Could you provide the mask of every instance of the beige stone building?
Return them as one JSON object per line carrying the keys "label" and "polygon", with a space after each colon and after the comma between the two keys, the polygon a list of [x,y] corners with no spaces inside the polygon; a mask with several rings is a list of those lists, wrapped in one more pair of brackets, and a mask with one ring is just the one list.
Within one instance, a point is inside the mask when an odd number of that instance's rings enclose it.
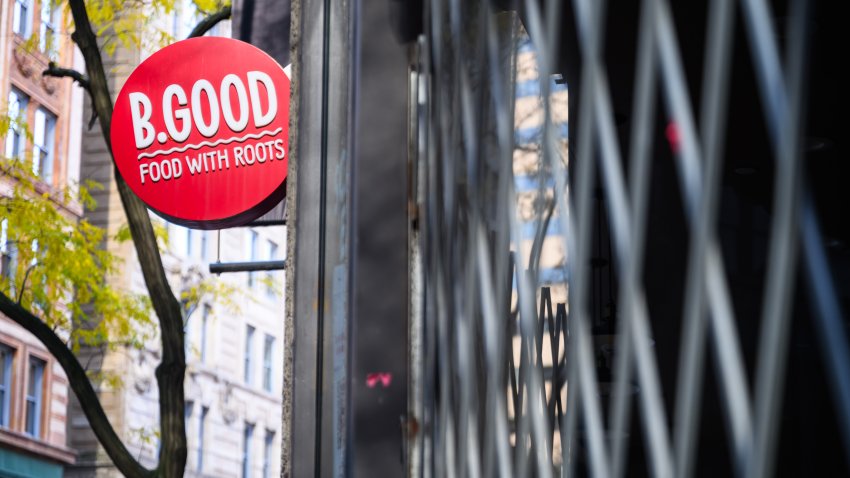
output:
{"label": "beige stone building", "polygon": [[[269,477],[278,475],[281,413],[281,373],[283,334],[283,271],[225,274],[219,278],[238,290],[225,301],[208,296],[186,319],[187,369],[185,384],[188,455],[186,477]],[[159,447],[159,412],[157,384],[154,373],[160,358],[159,339],[155,338],[141,351],[127,349],[109,353],[90,351],[92,363],[105,372],[120,375],[124,384],[119,388],[100,387],[99,393],[112,423],[130,451],[149,467],[156,466]],[[282,259],[285,249],[285,226],[280,226],[204,231],[191,230],[169,224],[152,214],[152,219],[167,227],[170,242],[162,259],[176,294],[208,273],[209,263],[255,260]],[[98,209],[87,214],[92,222],[108,229],[113,236],[126,222],[114,181],[114,169],[99,130],[96,126],[84,133],[82,175],[110,186],[97,194]],[[79,451],[77,463],[66,470],[66,476],[120,476],[95,438],[77,404],[72,401],[68,431],[71,446]],[[106,246],[125,260],[126,265],[119,276],[110,279],[121,288],[146,293],[140,267],[131,243],[110,242]],[[111,72],[110,87],[117,93],[132,70],[145,56],[144,52],[119,50],[106,68]],[[178,9],[173,18],[165,19],[175,38],[184,38],[197,21],[197,15],[187,7]],[[229,25],[223,22],[211,33],[229,37]]]}
{"label": "beige stone building", "polygon": [[[521,230],[521,240],[518,247],[514,246],[523,268],[530,268],[532,251],[539,226],[545,223],[548,209],[555,197],[553,176],[545,165],[542,150],[545,113],[537,51],[527,35],[519,41],[516,59],[516,73],[514,116],[515,148],[513,154],[513,167],[517,206],[517,216]],[[540,245],[539,270],[539,288],[548,288],[553,305],[566,304],[568,297],[567,279],[565,275],[567,256],[563,239],[566,225],[558,208],[554,207]],[[553,78],[550,82],[549,100],[552,129],[563,163],[568,164],[568,86]],[[559,338],[557,357],[549,340],[543,340],[541,361],[544,367],[550,367],[564,357],[565,349],[563,338]],[[560,432],[555,432],[553,440],[553,463],[561,463]],[[513,336],[514,363],[521,363],[521,334]],[[509,415],[513,420],[513,395],[508,392]],[[551,380],[547,380],[545,386],[548,400],[552,391]],[[517,290],[515,286],[512,298],[512,307],[517,307]],[[561,401],[566,402],[566,387],[561,390]],[[537,298],[541,301],[541,295],[538,291]]]}
{"label": "beige stone building", "polygon": [[[2,139],[2,156],[31,162],[34,174],[39,178],[36,188],[38,193],[53,194],[69,186],[73,187],[79,180],[80,144],[83,92],[68,80],[41,77],[50,59],[71,67],[81,63],[66,32],[61,10],[49,2],[37,0],[3,0],[0,4],[0,90],[3,100],[0,104],[0,116],[14,120]],[[0,476],[52,478],[62,476],[63,467],[74,462],[76,453],[66,446],[66,418],[69,390],[67,379],[60,366],[34,336],[0,313]],[[17,257],[18,245],[11,238],[8,223],[0,211],[0,273],[9,280],[21,273]],[[81,205],[73,203],[60,210],[72,220],[82,214]],[[0,196],[9,194],[14,185],[9,177],[0,174]]]}
{"label": "beige stone building", "polygon": [[[514,185],[517,199],[517,213],[522,235],[518,250],[524,268],[528,268],[538,224],[545,221],[547,207],[554,199],[554,181],[543,162],[542,147],[544,116],[544,106],[539,77],[539,71],[536,49],[527,37],[520,41],[516,61],[516,71],[514,128],[516,144],[513,154]],[[546,230],[541,248],[539,267],[540,273],[540,287],[550,287],[553,303],[564,303],[567,299],[566,277],[564,273],[567,256],[561,236],[566,226],[563,222],[557,206],[553,211]],[[567,164],[568,91],[567,86],[552,80],[550,84],[550,111],[553,133],[560,150],[562,161]],[[545,197],[540,197],[539,187],[542,182]]]}

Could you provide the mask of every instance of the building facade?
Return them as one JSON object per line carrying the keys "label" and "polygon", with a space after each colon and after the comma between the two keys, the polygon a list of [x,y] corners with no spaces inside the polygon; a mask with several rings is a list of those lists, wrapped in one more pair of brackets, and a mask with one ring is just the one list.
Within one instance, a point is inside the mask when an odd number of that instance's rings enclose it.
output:
{"label": "building facade", "polygon": [[[152,215],[155,225],[168,233],[168,242],[163,251],[163,263],[176,296],[203,281],[222,281],[216,287],[221,293],[204,295],[196,307],[189,308],[185,321],[187,368],[185,380],[185,410],[188,456],[185,477],[268,477],[278,475],[280,439],[283,329],[280,323],[283,306],[282,271],[228,274],[210,279],[209,263],[281,259],[285,250],[285,226],[226,229],[221,231],[198,231],[176,226]],[[121,376],[121,387],[100,386],[99,396],[115,429],[133,455],[149,468],[157,466],[159,445],[159,406],[155,369],[160,359],[160,339],[154,336],[141,351],[128,348],[112,352],[86,351],[87,358],[100,372]],[[84,133],[82,174],[107,186],[97,194],[98,209],[86,213],[91,222],[108,230],[111,238],[127,223],[114,181],[114,167],[97,125]],[[97,441],[76,401],[71,402],[69,429],[70,445],[80,453],[76,464],[66,469],[66,476],[121,476]],[[148,294],[132,243],[111,240],[105,245],[126,262],[120,275],[109,278],[116,286],[143,294]],[[149,52],[119,48],[113,57],[106,59],[111,91],[117,93],[133,69]],[[185,38],[200,18],[188,2],[180,4],[171,18],[162,19],[174,39]],[[208,34],[230,36],[230,22],[222,22]]]}
{"label": "building facade", "polygon": [[[189,455],[187,476],[220,476],[269,477],[279,475],[279,460],[282,381],[281,370],[283,338],[280,320],[283,301],[280,272],[235,273],[221,278],[237,289],[232,305],[213,300],[202,302],[188,320],[186,328],[187,340],[186,415]],[[263,228],[237,228],[216,233],[186,230],[173,225],[175,249],[185,251],[182,262],[205,268],[212,261],[229,262],[279,259],[283,257],[284,232],[282,226]]]}
{"label": "building facade", "polygon": [[[51,2],[34,0],[4,0],[0,5],[0,93],[3,99],[0,114],[9,126],[2,138],[2,154],[4,158],[30,162],[36,179],[35,193],[57,195],[66,188],[75,186],[79,180],[80,150],[83,91],[66,80],[41,76],[51,60],[63,65],[78,67],[81,62],[67,34],[61,9]],[[0,476],[61,478],[64,466],[74,463],[76,453],[67,446],[66,426],[69,391],[67,378],[59,365],[35,337],[0,313]],[[0,214],[0,272],[9,284],[22,271],[17,259],[18,245],[13,240],[6,219]],[[78,203],[71,203],[60,210],[72,220],[81,216],[82,208]],[[0,179],[0,197],[9,195],[16,183],[4,174]]]}

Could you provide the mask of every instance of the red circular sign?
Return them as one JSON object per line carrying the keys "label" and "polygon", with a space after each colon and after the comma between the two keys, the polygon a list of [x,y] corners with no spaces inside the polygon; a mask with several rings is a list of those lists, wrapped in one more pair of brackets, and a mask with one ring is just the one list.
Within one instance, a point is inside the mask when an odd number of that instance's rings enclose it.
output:
{"label": "red circular sign", "polygon": [[264,52],[249,44],[228,38],[202,37],[177,42],[153,54],[133,71],[118,95],[111,124],[112,150],[119,172],[132,190],[155,212],[172,222],[194,228],[211,229],[235,226],[247,223],[268,211],[284,198],[287,170],[290,81],[279,64]]}

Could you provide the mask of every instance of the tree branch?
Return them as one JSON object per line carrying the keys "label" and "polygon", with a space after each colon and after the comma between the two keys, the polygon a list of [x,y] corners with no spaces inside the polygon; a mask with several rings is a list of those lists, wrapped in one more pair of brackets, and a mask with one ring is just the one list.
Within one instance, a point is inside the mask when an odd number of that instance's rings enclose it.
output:
{"label": "tree branch", "polygon": [[114,430],[85,371],[74,354],[69,350],[65,344],[44,322],[4,294],[0,292],[0,311],[36,337],[56,359],[67,375],[68,380],[93,431],[109,456],[122,474],[129,477],[145,477],[152,476],[153,472],[145,468],[132,456]]}
{"label": "tree branch", "polygon": [[[162,360],[156,371],[159,393],[162,448],[158,470],[163,476],[176,478],[183,476],[186,463],[187,451],[184,414],[184,395],[185,355],[181,308],[168,283],[147,208],[126,184],[116,167],[114,173],[116,184],[128,221],[131,234],[147,288],[160,325],[162,346]],[[85,60],[89,80],[93,107],[98,116],[102,134],[111,156],[112,154],[110,129],[113,110],[113,104],[101,55],[86,9],[84,0],[68,0],[75,27],[71,37],[80,49]]]}
{"label": "tree branch", "polygon": [[[75,81],[91,95],[91,86],[88,77],[77,71],[77,70],[59,67],[54,62],[50,62],[48,68],[42,72],[42,76],[63,77],[67,77],[71,78]],[[94,109],[88,125],[90,131],[97,119],[97,114]]]}
{"label": "tree branch", "polygon": [[91,93],[89,78],[78,71],[73,69],[59,67],[54,62],[50,62],[47,69],[42,72],[42,76],[48,76],[60,78],[65,77],[71,78],[90,93]]}
{"label": "tree branch", "polygon": [[193,38],[202,36],[220,22],[231,17],[232,10],[231,6],[226,6],[220,10],[209,15],[203,19],[196,25],[187,38]]}
{"label": "tree branch", "polygon": [[26,290],[26,284],[28,280],[31,271],[38,265],[38,261],[37,263],[32,264],[26,269],[22,283],[20,287],[20,291],[17,300],[17,304],[21,304],[25,290]]}

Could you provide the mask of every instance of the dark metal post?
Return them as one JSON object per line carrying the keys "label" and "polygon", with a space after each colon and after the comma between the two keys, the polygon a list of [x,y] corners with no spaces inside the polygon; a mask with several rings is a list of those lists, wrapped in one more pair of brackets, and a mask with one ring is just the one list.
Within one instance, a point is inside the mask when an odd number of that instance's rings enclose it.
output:
{"label": "dark metal post", "polygon": [[293,76],[287,214],[290,229],[288,251],[292,267],[287,270],[287,348],[285,370],[283,476],[346,476],[349,464],[349,404],[350,400],[349,353],[351,308],[352,188],[351,159],[353,155],[353,70],[356,63],[355,25],[357,20],[356,3],[332,0],[297,0],[292,2],[292,50]]}

